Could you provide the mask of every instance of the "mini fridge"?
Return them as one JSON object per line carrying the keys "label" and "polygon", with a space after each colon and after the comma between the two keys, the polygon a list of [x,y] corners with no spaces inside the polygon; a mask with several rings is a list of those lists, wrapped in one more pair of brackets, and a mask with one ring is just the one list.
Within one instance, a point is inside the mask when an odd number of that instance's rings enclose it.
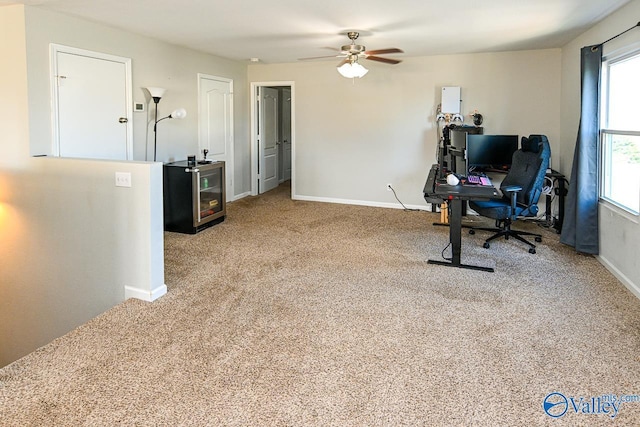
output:
{"label": "mini fridge", "polygon": [[180,161],[164,164],[164,227],[166,231],[194,234],[206,228],[223,221],[226,215],[225,192],[225,163],[221,161],[193,164],[187,161]]}

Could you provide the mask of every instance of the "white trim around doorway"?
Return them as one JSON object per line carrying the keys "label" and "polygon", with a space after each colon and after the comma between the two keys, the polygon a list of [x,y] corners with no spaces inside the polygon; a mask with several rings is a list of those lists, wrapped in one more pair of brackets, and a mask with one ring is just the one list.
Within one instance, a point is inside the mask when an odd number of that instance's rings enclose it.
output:
{"label": "white trim around doorway", "polygon": [[258,161],[259,151],[257,145],[258,116],[259,112],[256,93],[258,87],[291,87],[291,184],[291,196],[294,200],[297,194],[295,185],[296,179],[296,133],[295,118],[296,114],[295,101],[295,82],[291,81],[268,81],[266,82],[251,82],[251,145],[250,149],[251,165],[251,186],[250,195],[254,196],[259,194],[258,183]]}

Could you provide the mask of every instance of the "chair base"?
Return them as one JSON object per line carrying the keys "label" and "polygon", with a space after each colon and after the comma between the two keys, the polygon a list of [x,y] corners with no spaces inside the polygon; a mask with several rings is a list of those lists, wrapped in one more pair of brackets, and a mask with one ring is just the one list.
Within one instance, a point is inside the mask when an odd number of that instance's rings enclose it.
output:
{"label": "chair base", "polygon": [[496,228],[473,227],[469,230],[469,234],[475,234],[476,229],[477,230],[487,231],[495,233],[495,234],[484,241],[483,248],[490,248],[490,241],[503,237],[507,240],[512,237],[529,246],[529,253],[536,254],[536,245],[530,242],[521,236],[533,236],[536,242],[542,242],[542,235],[540,234],[516,230],[511,229],[511,220],[496,220]]}

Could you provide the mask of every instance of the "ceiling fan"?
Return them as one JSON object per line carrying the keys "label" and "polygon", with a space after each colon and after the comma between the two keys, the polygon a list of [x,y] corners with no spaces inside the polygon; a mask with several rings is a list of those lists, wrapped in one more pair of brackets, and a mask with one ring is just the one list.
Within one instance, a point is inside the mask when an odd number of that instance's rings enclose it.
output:
{"label": "ceiling fan", "polygon": [[357,62],[361,58],[394,65],[402,62],[401,60],[382,57],[377,55],[385,54],[400,53],[405,53],[400,48],[390,48],[366,51],[365,46],[354,43],[359,36],[359,32],[354,31],[350,31],[346,33],[352,43],[342,46],[339,55],[334,55],[304,58],[300,59],[307,60],[332,57],[345,58],[338,66],[338,71],[344,76],[350,78],[363,76],[369,71]]}

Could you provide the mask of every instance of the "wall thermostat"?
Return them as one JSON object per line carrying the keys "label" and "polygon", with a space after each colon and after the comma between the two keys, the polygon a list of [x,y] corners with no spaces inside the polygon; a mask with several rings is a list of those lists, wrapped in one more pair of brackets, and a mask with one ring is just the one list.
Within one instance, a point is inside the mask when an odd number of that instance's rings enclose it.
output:
{"label": "wall thermostat", "polygon": [[143,112],[145,111],[145,107],[144,103],[140,103],[136,102],[135,104],[134,102],[134,111],[137,112]]}

